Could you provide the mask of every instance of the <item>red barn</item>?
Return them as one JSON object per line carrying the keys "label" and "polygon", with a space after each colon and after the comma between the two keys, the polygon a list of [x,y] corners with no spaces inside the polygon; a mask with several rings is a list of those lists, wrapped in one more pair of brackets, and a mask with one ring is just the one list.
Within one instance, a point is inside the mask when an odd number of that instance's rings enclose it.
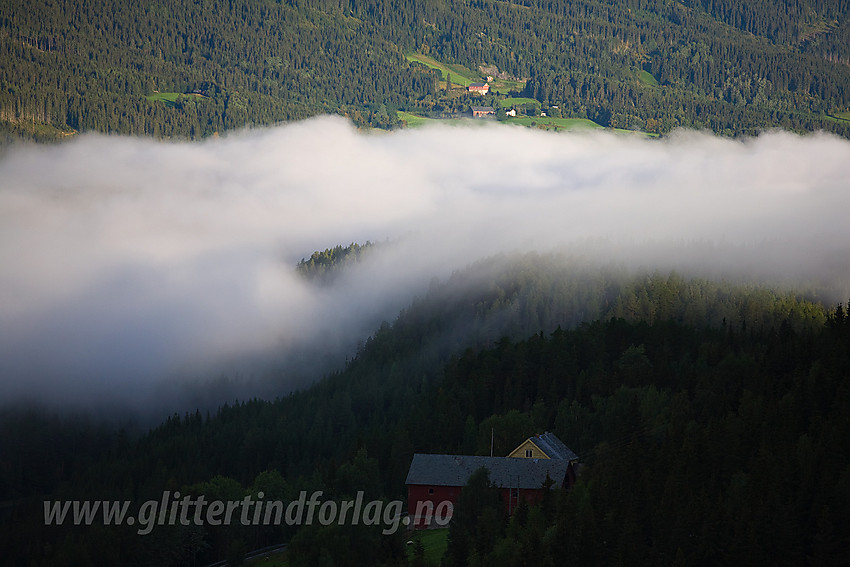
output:
{"label": "red barn", "polygon": [[470,110],[473,118],[484,118],[490,116],[495,116],[495,110],[493,107],[477,106],[471,106]]}
{"label": "red barn", "polygon": [[421,454],[415,454],[406,481],[408,492],[408,512],[412,526],[418,528],[434,525],[441,526],[447,525],[461,490],[473,473],[483,466],[488,470],[491,482],[500,489],[506,510],[510,513],[522,501],[533,503],[542,499],[545,490],[557,487],[570,487],[575,479],[572,462],[566,459],[534,458],[522,458]]}

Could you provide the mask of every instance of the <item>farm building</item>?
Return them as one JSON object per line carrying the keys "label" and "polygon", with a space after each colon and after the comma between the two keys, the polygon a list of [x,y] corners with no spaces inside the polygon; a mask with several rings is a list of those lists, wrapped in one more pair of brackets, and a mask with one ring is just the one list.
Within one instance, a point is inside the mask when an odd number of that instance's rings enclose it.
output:
{"label": "farm building", "polygon": [[529,438],[512,451],[508,456],[512,458],[528,458],[555,459],[566,460],[572,462],[578,461],[578,456],[571,450],[556,436],[553,433],[547,432]]}
{"label": "farm building", "polygon": [[471,113],[473,118],[481,118],[489,116],[495,116],[495,111],[493,107],[485,106],[471,106]]}
{"label": "farm building", "polygon": [[[408,489],[408,511],[412,527],[423,528],[432,525],[445,525],[463,488],[472,474],[483,466],[488,470],[491,481],[500,491],[506,509],[510,514],[522,501],[533,503],[541,501],[545,490],[556,488],[569,488],[574,484],[576,455],[551,433],[545,433],[525,441],[510,454],[518,454],[519,458],[433,454],[415,454],[409,469],[406,481]],[[529,451],[540,456],[526,457]]]}
{"label": "farm building", "polygon": [[483,95],[489,93],[489,83],[473,83],[468,86],[468,91],[471,92]]}

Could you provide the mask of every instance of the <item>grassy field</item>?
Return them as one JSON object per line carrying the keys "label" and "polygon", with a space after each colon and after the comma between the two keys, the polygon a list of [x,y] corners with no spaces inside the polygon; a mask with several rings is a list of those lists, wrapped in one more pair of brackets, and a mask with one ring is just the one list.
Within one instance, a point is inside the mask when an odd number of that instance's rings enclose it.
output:
{"label": "grassy field", "polygon": [[445,81],[450,73],[453,84],[467,87],[472,83],[483,81],[481,75],[459,64],[446,64],[439,62],[428,56],[420,54],[409,54],[406,56],[409,61],[414,61],[419,62],[440,71],[442,79]]}
{"label": "grassy field", "polygon": [[531,103],[539,102],[534,99],[530,98],[520,97],[514,97],[508,98],[499,101],[499,106],[502,108],[509,108],[509,107]]}
{"label": "grassy field", "polygon": [[162,92],[155,92],[146,96],[146,100],[157,102],[157,101],[162,102],[169,106],[174,106],[179,96],[193,96],[197,98],[205,98],[203,95],[195,93]]}
{"label": "grassy field", "polygon": [[501,94],[508,94],[512,91],[522,91],[525,87],[525,81],[516,81],[497,79],[491,85],[491,91]]}
{"label": "grassy field", "polygon": [[[542,128],[550,130],[564,131],[597,130],[606,128],[588,119],[578,118],[561,118],[537,116],[536,117],[520,116],[497,122],[493,120],[477,120],[466,118],[443,119],[441,120],[423,117],[404,111],[396,111],[399,119],[405,122],[405,127],[411,128],[429,124],[440,123],[446,125],[468,125],[472,124],[481,125],[496,123]],[[621,129],[612,130],[618,133],[651,137],[657,137],[657,134]],[[515,98],[513,104],[521,104],[532,99]]]}
{"label": "grassy field", "polygon": [[651,74],[645,70],[641,70],[638,76],[639,80],[644,84],[652,87],[659,88],[660,85],[655,77]]}
{"label": "grassy field", "polygon": [[[575,131],[586,130],[597,130],[606,128],[588,119],[576,118],[558,118],[537,116],[539,117],[519,117],[506,119],[503,123],[520,125],[528,127],[535,127],[556,130],[571,130]],[[613,132],[621,134],[634,135],[645,137],[658,137],[657,134],[639,131],[620,129],[614,128]]]}
{"label": "grassy field", "polygon": [[157,101],[162,102],[170,106],[174,105],[178,97],[183,93],[171,92],[156,92],[146,96],[147,100],[157,102]]}
{"label": "grassy field", "polygon": [[[421,542],[424,548],[424,556],[426,565],[435,567],[439,566],[447,547],[448,528],[440,528],[442,529],[424,530],[420,530],[413,532],[409,541],[417,541]],[[413,545],[407,545],[408,558],[413,558]]]}
{"label": "grassy field", "polygon": [[416,127],[421,126],[434,121],[433,119],[420,116],[408,112],[402,111],[397,111],[397,115],[399,119],[403,121],[407,127]]}
{"label": "grassy field", "polygon": [[539,127],[542,126],[549,128],[560,130],[585,129],[600,129],[604,127],[588,119],[576,118],[567,118],[543,117],[542,116],[532,117],[525,116],[510,118],[504,121],[505,123]]}
{"label": "grassy field", "polygon": [[[450,73],[453,84],[467,87],[472,83],[481,82],[486,79],[480,72],[472,70],[460,64],[450,64],[440,62],[431,57],[421,54],[412,53],[405,56],[410,61],[416,61],[441,72],[441,77],[444,83]],[[491,91],[502,94],[506,94],[513,90],[522,90],[525,85],[525,81],[514,81],[510,80],[496,79],[490,83]]]}
{"label": "grassy field", "polygon": [[847,111],[843,112],[836,112],[829,115],[830,116],[839,120],[846,121],[850,121],[850,111]]}

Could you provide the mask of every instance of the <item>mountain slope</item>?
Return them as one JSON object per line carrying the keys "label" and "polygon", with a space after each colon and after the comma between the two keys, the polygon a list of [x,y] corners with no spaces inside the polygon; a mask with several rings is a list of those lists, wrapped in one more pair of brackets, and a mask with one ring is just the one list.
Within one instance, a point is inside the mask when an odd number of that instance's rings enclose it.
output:
{"label": "mountain slope", "polygon": [[396,109],[432,114],[480,103],[477,98],[440,89],[439,73],[405,58],[405,53],[422,52],[440,60],[511,77],[528,78],[524,93],[565,116],[591,119],[605,126],[663,132],[679,126],[707,128],[726,134],[753,133],[765,128],[826,129],[848,136],[848,124],[833,116],[850,110],[850,68],[844,42],[848,10],[834,3],[683,3],[671,0],[634,0],[612,4],[595,0],[514,3],[495,0],[370,3],[315,0],[294,3],[247,0],[167,4],[104,0],[51,0],[35,6],[16,0],[0,5],[0,122],[7,138],[59,139],[80,130],[171,137],[201,137],[248,125],[272,124],[323,113],[341,113],[360,123],[386,128],[397,126]]}
{"label": "mountain slope", "polygon": [[[108,564],[173,552],[171,562],[184,555],[182,527],[159,527],[151,547],[130,528],[99,528],[92,531],[42,526],[41,499],[156,499],[166,490],[241,498],[249,489],[291,500],[302,490],[323,490],[328,497],[342,498],[362,488],[369,495],[399,497],[412,452],[487,452],[492,431],[496,431],[496,449],[504,453],[530,433],[553,429],[591,465],[589,479],[614,474],[610,460],[635,457],[630,439],[639,439],[660,463],[672,458],[682,438],[677,419],[715,428],[732,413],[754,432],[747,443],[759,441],[754,429],[773,431],[774,417],[796,412],[799,420],[777,440],[783,448],[803,434],[818,442],[845,443],[834,412],[846,395],[841,377],[847,317],[789,294],[669,276],[630,276],[611,271],[585,272],[558,265],[551,257],[526,256],[480,262],[439,285],[375,334],[345,368],[305,390],[275,401],[235,402],[206,417],[197,412],[173,417],[137,439],[70,420],[49,420],[30,414],[5,420],[4,454],[15,455],[2,468],[6,517],[16,521],[4,533],[3,548],[15,546],[21,563],[79,563],[84,553],[95,564]],[[235,540],[272,543],[292,536],[292,528],[226,529],[219,527],[204,534],[209,561],[221,557]],[[751,475],[750,449],[723,444],[730,462],[720,481],[729,483],[737,471]],[[565,540],[591,554],[594,540]],[[61,443],[43,442],[61,429]],[[780,458],[775,445],[766,445],[770,458]],[[595,533],[608,534],[607,524],[599,522]],[[670,519],[662,506],[660,526]],[[592,497],[612,499],[610,491]],[[670,431],[669,443],[657,444]]]}

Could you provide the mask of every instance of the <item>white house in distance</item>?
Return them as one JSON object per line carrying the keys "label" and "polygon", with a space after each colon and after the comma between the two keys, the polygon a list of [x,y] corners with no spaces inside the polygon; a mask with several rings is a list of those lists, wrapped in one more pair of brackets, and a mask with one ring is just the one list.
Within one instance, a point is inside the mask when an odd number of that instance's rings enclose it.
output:
{"label": "white house in distance", "polygon": [[484,95],[489,92],[489,83],[471,83],[468,88],[468,91],[474,93]]}

